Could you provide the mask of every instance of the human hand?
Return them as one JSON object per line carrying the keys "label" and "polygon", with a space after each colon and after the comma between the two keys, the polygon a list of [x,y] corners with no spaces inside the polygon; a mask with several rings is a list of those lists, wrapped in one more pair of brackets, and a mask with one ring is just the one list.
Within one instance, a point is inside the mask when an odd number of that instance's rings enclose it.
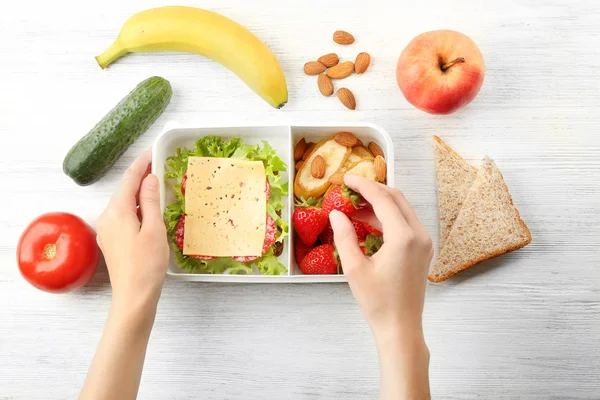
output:
{"label": "human hand", "polygon": [[131,308],[135,306],[155,305],[159,299],[169,260],[169,250],[165,226],[160,208],[159,183],[155,175],[150,174],[151,152],[145,152],[137,158],[127,170],[117,191],[113,196],[106,209],[97,222],[97,240],[106,261],[113,291],[113,301]]}
{"label": "human hand", "polygon": [[400,191],[355,175],[345,174],[345,184],[362,195],[372,205],[375,216],[382,228],[384,244],[376,254],[371,257],[366,257],[359,247],[355,231],[350,221],[343,213],[336,211],[330,212],[330,218],[335,238],[335,242],[346,278],[357,301],[378,342],[385,341],[396,335],[416,334],[422,338],[422,316],[428,269],[433,255],[433,249],[430,237],[416,216],[410,205]]}

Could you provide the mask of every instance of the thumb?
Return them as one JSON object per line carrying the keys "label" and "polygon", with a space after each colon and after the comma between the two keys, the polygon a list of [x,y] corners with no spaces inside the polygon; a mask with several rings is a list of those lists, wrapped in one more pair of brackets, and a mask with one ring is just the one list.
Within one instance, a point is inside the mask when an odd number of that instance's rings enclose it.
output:
{"label": "thumb", "polygon": [[331,211],[329,216],[332,228],[334,232],[334,241],[339,254],[343,269],[345,274],[349,273],[360,266],[361,262],[365,259],[364,255],[360,249],[358,243],[358,241],[354,227],[346,215],[336,210]]}
{"label": "thumb", "polygon": [[142,218],[142,230],[151,231],[156,232],[157,229],[164,230],[164,224],[160,208],[160,203],[159,182],[155,174],[149,174],[143,181],[140,189],[139,200]]}

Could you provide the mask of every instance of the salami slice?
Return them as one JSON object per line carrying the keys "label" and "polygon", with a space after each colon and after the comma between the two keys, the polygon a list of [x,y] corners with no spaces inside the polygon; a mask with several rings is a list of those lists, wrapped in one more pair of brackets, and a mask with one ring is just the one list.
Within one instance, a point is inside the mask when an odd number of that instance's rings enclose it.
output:
{"label": "salami slice", "polygon": [[266,181],[266,186],[265,191],[267,204],[269,202],[271,193],[270,189],[270,185],[268,179],[268,177]]}
{"label": "salami slice", "polygon": [[187,178],[187,173],[185,173],[183,178],[182,179],[181,186],[182,194],[185,195],[186,191],[187,182],[188,176]]}
{"label": "salami slice", "polygon": [[216,259],[218,257],[214,256],[210,256],[194,255],[190,255],[187,257],[195,258],[195,259],[207,261]]}
{"label": "salami slice", "polygon": [[184,230],[186,214],[184,214],[180,219],[176,227],[175,232],[175,236],[176,242],[179,248],[183,250],[184,242]]}
{"label": "salami slice", "polygon": [[[266,230],[265,239],[263,243],[262,254],[265,254],[271,247],[275,243],[277,236],[277,226],[275,220],[267,213],[266,224]],[[250,262],[256,260],[261,257],[255,256],[236,256],[231,258],[239,262]]]}
{"label": "salami slice", "polygon": [[[180,219],[176,227],[175,232],[175,236],[176,242],[179,248],[183,250],[184,243],[184,239],[185,223],[186,213]],[[188,256],[197,259],[206,261],[215,259],[218,257],[213,256],[193,255]]]}

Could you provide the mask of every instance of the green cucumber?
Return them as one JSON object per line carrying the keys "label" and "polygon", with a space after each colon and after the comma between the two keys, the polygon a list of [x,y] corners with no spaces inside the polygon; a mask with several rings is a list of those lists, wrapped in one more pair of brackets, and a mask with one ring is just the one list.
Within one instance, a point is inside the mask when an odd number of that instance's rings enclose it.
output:
{"label": "green cucumber", "polygon": [[172,91],[170,82],[160,77],[151,77],[141,83],[115,106],[101,121],[73,146],[66,156],[63,163],[63,171],[79,185],[84,186],[92,184],[102,178],[134,141],[146,131],[162,113],[170,102]]}

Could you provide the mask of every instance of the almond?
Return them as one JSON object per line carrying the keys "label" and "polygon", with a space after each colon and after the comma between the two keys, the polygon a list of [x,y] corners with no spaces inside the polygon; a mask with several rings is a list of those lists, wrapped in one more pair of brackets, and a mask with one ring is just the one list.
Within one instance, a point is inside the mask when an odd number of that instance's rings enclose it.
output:
{"label": "almond", "polygon": [[333,37],[334,42],[335,42],[342,45],[348,45],[354,43],[355,39],[351,34],[345,31],[339,30],[334,32]]}
{"label": "almond", "polygon": [[357,142],[355,146],[365,147],[363,143],[360,139],[357,138]]}
{"label": "almond", "polygon": [[355,110],[356,108],[356,102],[354,96],[350,90],[346,88],[340,88],[337,92],[337,96],[341,103],[349,109],[351,110]]}
{"label": "almond", "polygon": [[356,145],[358,140],[356,136],[353,133],[349,132],[340,132],[334,135],[334,140],[339,144],[343,146],[350,147],[352,147]]}
{"label": "almond", "polygon": [[304,71],[306,75],[318,75],[325,71],[326,70],[326,66],[321,63],[317,61],[309,61],[311,62],[307,62],[304,66]]}
{"label": "almond", "polygon": [[314,178],[321,179],[325,174],[326,168],[326,164],[324,158],[320,155],[318,155],[312,160],[311,165],[311,174]]}
{"label": "almond", "polygon": [[300,160],[298,162],[297,160],[295,167],[297,172],[298,171],[299,171],[302,166],[304,163],[304,161]]}
{"label": "almond", "polygon": [[329,53],[318,58],[318,62],[322,63],[324,65],[329,68],[334,66],[338,64],[339,62],[339,57],[334,53]]}
{"label": "almond", "polygon": [[297,161],[301,159],[305,151],[307,146],[306,142],[304,138],[302,138],[296,145],[294,151],[294,160]]}
{"label": "almond", "polygon": [[307,147],[302,157],[302,160],[305,161],[310,155],[314,149],[315,145],[314,143],[307,143]]}
{"label": "almond", "polygon": [[324,74],[320,74],[318,78],[318,88],[322,95],[327,97],[332,95],[334,91],[334,87],[330,77]]}
{"label": "almond", "polygon": [[380,182],[385,182],[387,172],[387,168],[386,163],[383,157],[379,155],[377,155],[374,161],[375,172],[376,176],[376,180]]}
{"label": "almond", "polygon": [[341,171],[338,171],[331,176],[329,180],[331,184],[336,185],[342,185],[344,184],[344,180],[345,172]]}
{"label": "almond", "polygon": [[375,157],[379,156],[383,157],[385,156],[383,151],[380,146],[376,143],[374,142],[370,142],[368,145],[369,152],[370,151],[373,155]]}
{"label": "almond", "polygon": [[357,74],[361,74],[365,72],[369,66],[370,64],[371,58],[369,54],[365,52],[362,52],[357,55],[355,62],[355,73]]}
{"label": "almond", "polygon": [[333,79],[342,79],[347,77],[354,72],[354,64],[350,61],[346,61],[335,66],[327,70],[326,75]]}

